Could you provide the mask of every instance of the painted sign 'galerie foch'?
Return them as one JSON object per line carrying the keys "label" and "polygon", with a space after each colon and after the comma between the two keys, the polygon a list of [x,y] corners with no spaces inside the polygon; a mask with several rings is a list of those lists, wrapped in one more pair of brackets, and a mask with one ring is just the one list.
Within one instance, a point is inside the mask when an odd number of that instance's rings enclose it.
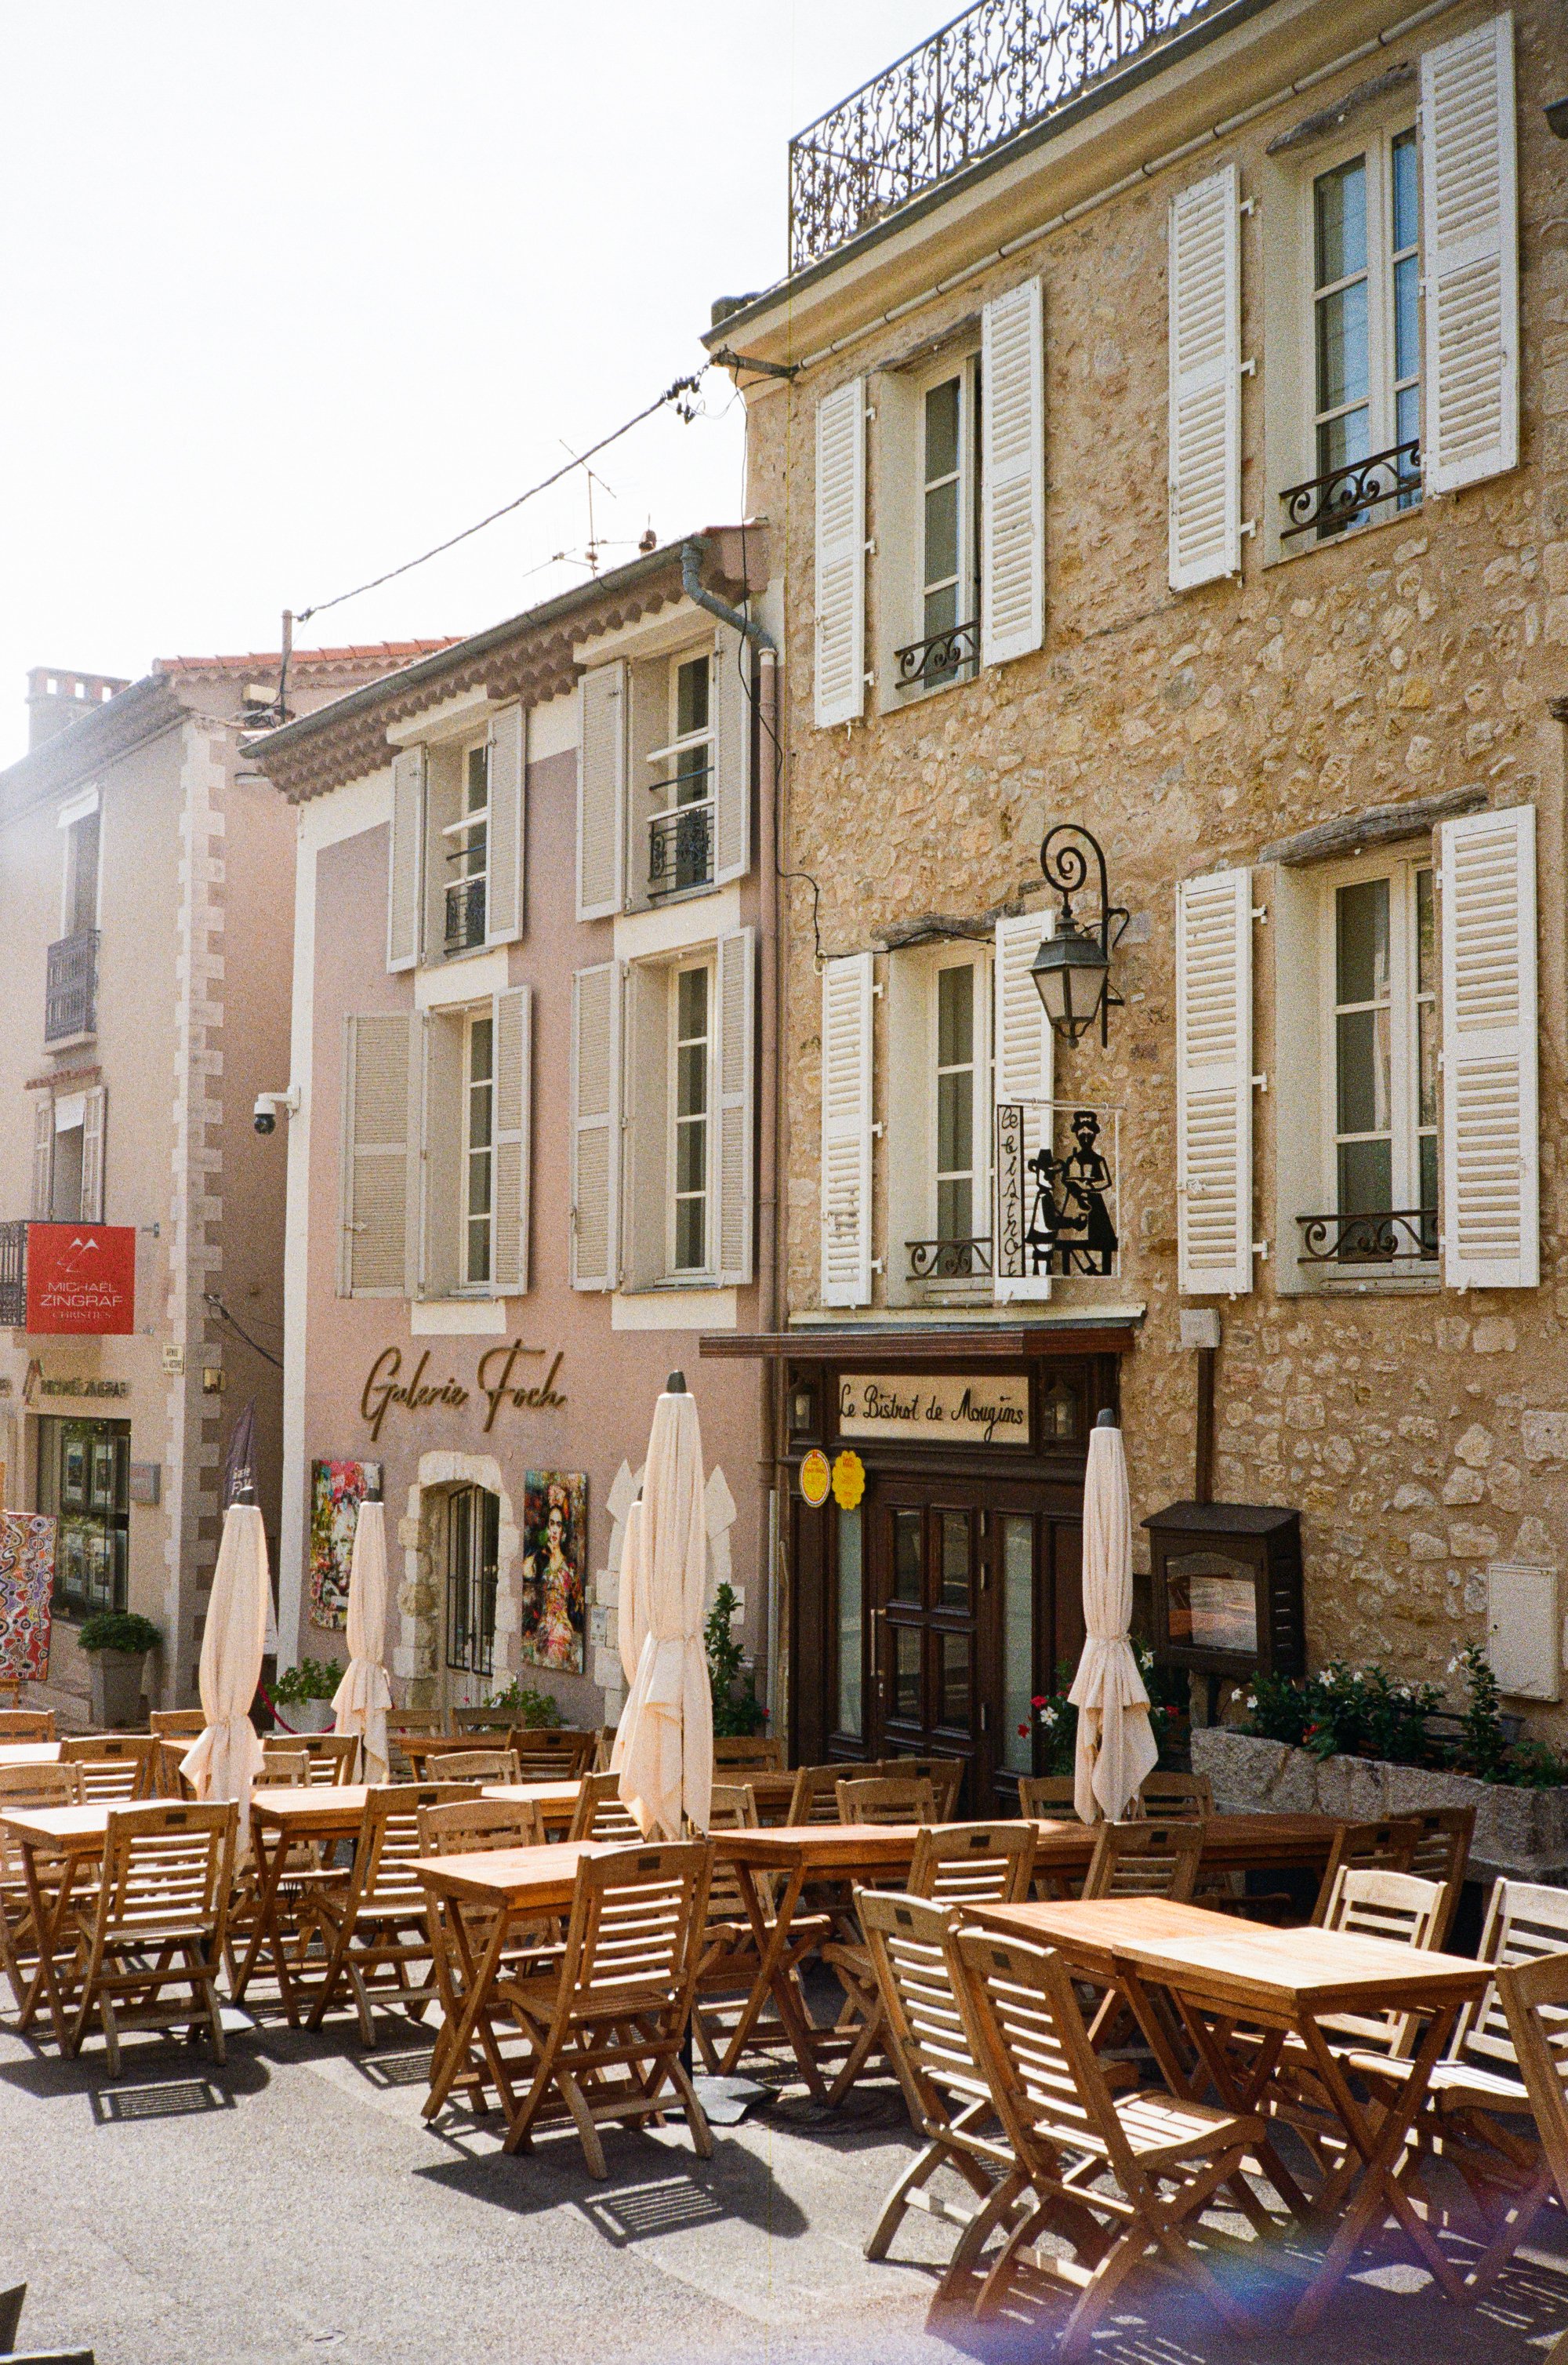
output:
{"label": "painted sign 'galerie foch'", "polygon": [[1024,1375],[969,1377],[845,1374],[839,1384],[838,1432],[847,1438],[918,1440],[933,1443],[960,1439],[972,1443],[1027,1445],[1030,1438],[1028,1381]]}

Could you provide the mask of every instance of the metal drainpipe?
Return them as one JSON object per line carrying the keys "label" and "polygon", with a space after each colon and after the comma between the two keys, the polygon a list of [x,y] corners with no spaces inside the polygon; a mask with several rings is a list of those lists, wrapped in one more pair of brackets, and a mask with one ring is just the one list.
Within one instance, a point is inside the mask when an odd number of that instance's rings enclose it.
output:
{"label": "metal drainpipe", "polygon": [[708,546],[703,537],[691,537],[683,542],[680,552],[683,593],[696,604],[745,635],[756,649],[778,655],[777,645],[764,625],[721,600],[701,584],[700,569]]}

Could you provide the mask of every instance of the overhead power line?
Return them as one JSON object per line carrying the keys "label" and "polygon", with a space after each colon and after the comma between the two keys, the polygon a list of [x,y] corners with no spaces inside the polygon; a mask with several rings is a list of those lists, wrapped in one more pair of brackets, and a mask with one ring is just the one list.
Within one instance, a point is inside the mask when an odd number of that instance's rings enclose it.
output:
{"label": "overhead power line", "polygon": [[678,402],[688,424],[695,414],[682,399],[695,394],[700,386],[702,372],[678,378],[633,417],[508,503],[427,551],[345,592],[296,611],[296,621],[300,623],[402,576],[461,544],[512,512],[580,467],[665,406]]}

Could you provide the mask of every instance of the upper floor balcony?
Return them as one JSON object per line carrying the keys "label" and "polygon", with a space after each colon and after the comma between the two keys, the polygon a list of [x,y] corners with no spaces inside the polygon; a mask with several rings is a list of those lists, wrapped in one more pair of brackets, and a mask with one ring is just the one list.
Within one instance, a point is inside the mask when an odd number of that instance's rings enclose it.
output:
{"label": "upper floor balcony", "polygon": [[794,273],[831,253],[902,204],[980,158],[1078,96],[1086,87],[1196,13],[1206,0],[977,0],[977,4],[831,109],[790,141],[790,266]]}
{"label": "upper floor balcony", "polygon": [[92,1037],[96,1033],[96,993],[99,929],[93,927],[80,929],[49,946],[47,956],[44,1042],[47,1048],[57,1048]]}

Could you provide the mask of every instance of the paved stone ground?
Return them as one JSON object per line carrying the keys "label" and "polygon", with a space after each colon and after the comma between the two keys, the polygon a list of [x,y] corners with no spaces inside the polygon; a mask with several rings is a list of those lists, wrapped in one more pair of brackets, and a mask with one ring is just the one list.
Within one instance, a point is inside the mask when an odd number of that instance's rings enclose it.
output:
{"label": "paved stone ground", "polygon": [[[73,2064],[0,2034],[0,2286],[28,2280],[24,2345],[93,2345],[100,2365],[286,2365],[328,2355],[348,2365],[431,2365],[431,2359],[685,2365],[1002,2365],[1049,2359],[1064,2309],[1054,2295],[1027,2296],[999,2327],[928,2336],[924,2315],[951,2233],[921,2214],[907,2217],[890,2264],[868,2266],[860,2248],[912,2140],[895,2089],[868,2084],[832,2115],[789,2089],[741,2127],[716,2129],[714,2158],[697,2162],[683,2129],[608,2135],[609,2180],[587,2176],[575,2140],[552,2135],[527,2158],[501,2157],[493,2123],[456,2121],[434,2134],[420,2123],[427,2053],[388,2021],[377,2053],[362,2055],[347,2021],[318,2039],[234,2017],[228,2067],[218,2071],[201,2049],[128,2037],[123,2079],[106,2080],[101,2048]],[[1095,2353],[1120,2365],[1531,2365],[1568,2323],[1568,2235],[1559,2258],[1537,2248],[1480,2311],[1450,2308],[1410,2266],[1374,2266],[1349,2285],[1313,2339],[1229,2340],[1177,2287],[1141,2273]],[[1290,2287],[1279,2275],[1246,2272],[1247,2288],[1277,2303]]]}

